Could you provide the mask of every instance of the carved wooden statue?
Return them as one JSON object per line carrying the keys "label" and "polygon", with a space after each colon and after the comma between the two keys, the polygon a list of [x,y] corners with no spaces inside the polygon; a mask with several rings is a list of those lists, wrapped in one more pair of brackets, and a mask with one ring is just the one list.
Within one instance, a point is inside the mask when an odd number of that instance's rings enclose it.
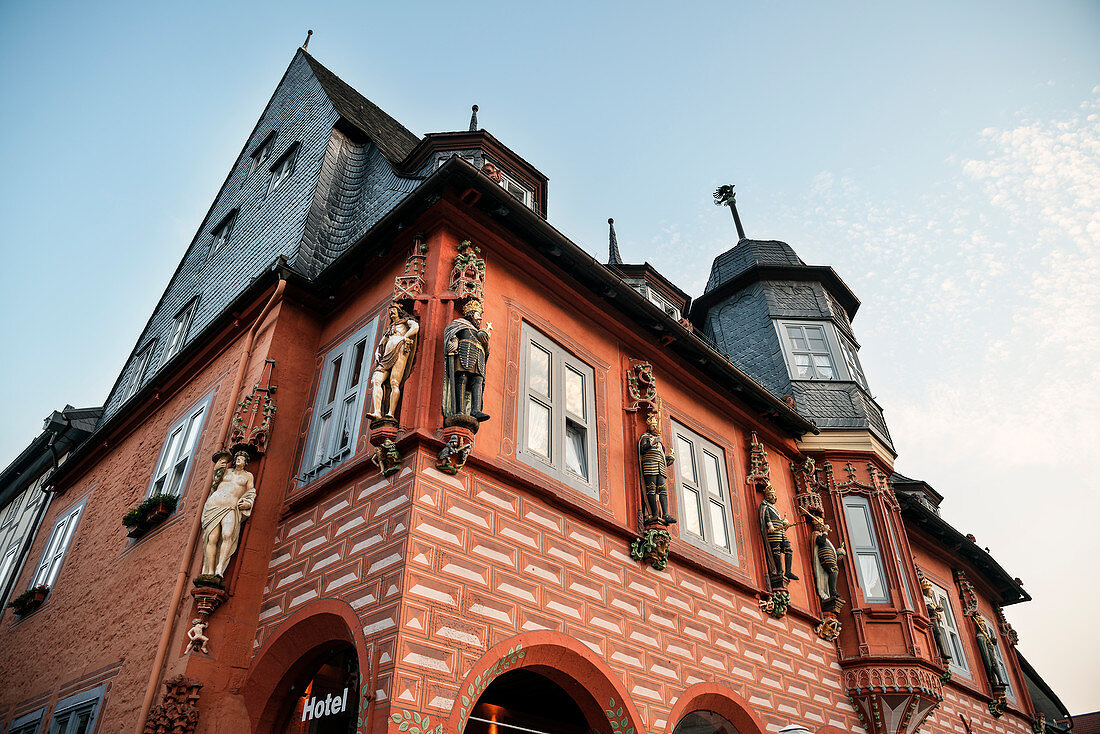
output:
{"label": "carved wooden statue", "polygon": [[926,578],[921,578],[920,582],[932,628],[934,641],[940,658],[946,663],[950,662],[952,658],[943,620],[944,609],[935,599],[931,582]]}
{"label": "carved wooden statue", "polygon": [[774,488],[769,483],[764,490],[764,498],[759,507],[759,515],[760,531],[765,544],[768,569],[771,576],[776,579],[800,580],[792,571],[793,549],[785,531],[793,524],[782,516],[775,504],[777,496]]}
{"label": "carved wooden statue", "polygon": [[215,453],[215,465],[213,489],[203,508],[201,536],[203,548],[202,574],[196,579],[196,583],[221,587],[225,570],[237,549],[243,521],[250,516],[256,496],[253,474],[245,469],[252,456],[252,448],[246,444],[237,444],[232,449],[233,467],[226,467],[230,452]]}
{"label": "carved wooden statue", "polygon": [[820,517],[809,515],[813,530],[811,537],[814,547],[814,568],[815,584],[819,598],[824,602],[834,601],[840,599],[837,589],[837,583],[839,572],[839,561],[846,557],[846,550],[843,545],[839,549],[834,546],[828,535],[831,529]]}
{"label": "carved wooden statue", "polygon": [[379,342],[375,356],[375,366],[371,381],[373,406],[370,416],[374,420],[393,419],[399,405],[402,385],[411,371],[416,355],[419,325],[415,317],[396,304],[391,304],[389,311],[389,323]]}
{"label": "carved wooden statue", "polygon": [[674,462],[675,456],[665,450],[661,437],[660,412],[652,412],[646,417],[647,429],[639,439],[638,451],[643,481],[644,502],[646,515],[644,519],[645,523],[659,523],[665,525],[675,524],[677,520],[669,513],[667,490],[667,467]]}
{"label": "carved wooden statue", "polygon": [[443,410],[444,417],[468,416],[477,423],[487,420],[490,416],[483,412],[484,379],[492,327],[491,323],[482,328],[482,304],[477,301],[468,301],[463,309],[464,317],[453,320],[444,330],[444,363]]}
{"label": "carved wooden statue", "polygon": [[994,634],[988,627],[982,617],[975,615],[973,619],[976,630],[976,637],[983,664],[986,671],[992,688],[995,694],[1003,692],[1007,685],[1001,674],[996,658],[995,648],[997,643]]}

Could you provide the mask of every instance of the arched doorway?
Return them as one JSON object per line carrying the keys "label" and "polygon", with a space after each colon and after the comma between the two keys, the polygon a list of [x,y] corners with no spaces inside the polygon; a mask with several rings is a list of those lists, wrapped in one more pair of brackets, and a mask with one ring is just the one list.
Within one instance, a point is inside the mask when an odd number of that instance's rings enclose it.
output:
{"label": "arched doorway", "polygon": [[355,647],[348,642],[336,642],[318,647],[306,654],[290,669],[277,690],[275,700],[281,702],[274,714],[275,725],[272,731],[276,734],[353,734],[356,730],[359,695],[359,671]]}
{"label": "arched doorway", "polygon": [[463,734],[588,734],[592,729],[578,704],[564,688],[541,673],[528,669],[520,669],[503,674],[487,687],[470,712]]}

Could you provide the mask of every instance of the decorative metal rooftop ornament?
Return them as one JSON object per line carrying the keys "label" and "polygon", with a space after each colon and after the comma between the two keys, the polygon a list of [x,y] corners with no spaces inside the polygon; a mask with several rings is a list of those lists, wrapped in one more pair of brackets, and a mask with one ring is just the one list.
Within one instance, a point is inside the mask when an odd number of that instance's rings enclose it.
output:
{"label": "decorative metal rooftop ornament", "polygon": [[308,50],[308,45],[313,32],[311,29],[307,31],[307,36],[301,47],[303,51],[304,50]]}
{"label": "decorative metal rooftop ornament", "polygon": [[715,204],[719,206],[729,206],[734,219],[739,239],[747,239],[736,208],[735,198],[734,185],[723,185],[716,190],[713,195]]}
{"label": "decorative metal rooftop ornament", "polygon": [[477,113],[479,108],[477,104],[472,105],[472,112],[469,125],[469,131],[476,131],[478,127]]}
{"label": "decorative metal rooftop ornament", "polygon": [[617,242],[617,238],[614,226],[614,222],[613,218],[608,218],[609,230],[609,256],[608,265],[622,265],[623,261],[620,254]]}

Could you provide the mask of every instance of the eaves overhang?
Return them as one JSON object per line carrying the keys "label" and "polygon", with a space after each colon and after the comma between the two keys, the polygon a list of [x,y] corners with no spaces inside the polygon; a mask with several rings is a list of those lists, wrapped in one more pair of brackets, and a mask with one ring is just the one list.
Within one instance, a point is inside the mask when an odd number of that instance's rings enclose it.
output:
{"label": "eaves overhang", "polygon": [[709,308],[718,302],[758,281],[786,281],[819,282],[838,302],[852,320],[861,303],[854,293],[830,266],[759,264],[754,264],[739,274],[694,299],[691,310],[691,320],[697,325],[701,325]]}
{"label": "eaves overhang", "polygon": [[1031,600],[1030,596],[1023,588],[992,556],[934,512],[923,505],[917,500],[903,493],[896,492],[905,522],[917,527],[939,542],[943,549],[962,558],[975,570],[1000,597],[1000,606],[1006,606]]}

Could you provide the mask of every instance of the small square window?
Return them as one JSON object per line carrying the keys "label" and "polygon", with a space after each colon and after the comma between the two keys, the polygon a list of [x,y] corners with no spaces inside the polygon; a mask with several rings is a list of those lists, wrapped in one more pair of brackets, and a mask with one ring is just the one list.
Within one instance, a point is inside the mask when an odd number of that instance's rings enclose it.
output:
{"label": "small square window", "polygon": [[269,196],[286,180],[289,178],[293,171],[297,154],[300,147],[298,143],[294,143],[276,162],[271,168],[271,175],[267,192]]}
{"label": "small square window", "polygon": [[173,327],[173,332],[162,360],[166,363],[181,350],[187,338],[197,305],[199,299],[195,298],[176,315]]}
{"label": "small square window", "polygon": [[522,405],[519,418],[522,436],[517,454],[520,460],[592,497],[599,495],[594,463],[596,444],[594,410],[594,372],[591,367],[525,323],[523,329],[521,393]]}

